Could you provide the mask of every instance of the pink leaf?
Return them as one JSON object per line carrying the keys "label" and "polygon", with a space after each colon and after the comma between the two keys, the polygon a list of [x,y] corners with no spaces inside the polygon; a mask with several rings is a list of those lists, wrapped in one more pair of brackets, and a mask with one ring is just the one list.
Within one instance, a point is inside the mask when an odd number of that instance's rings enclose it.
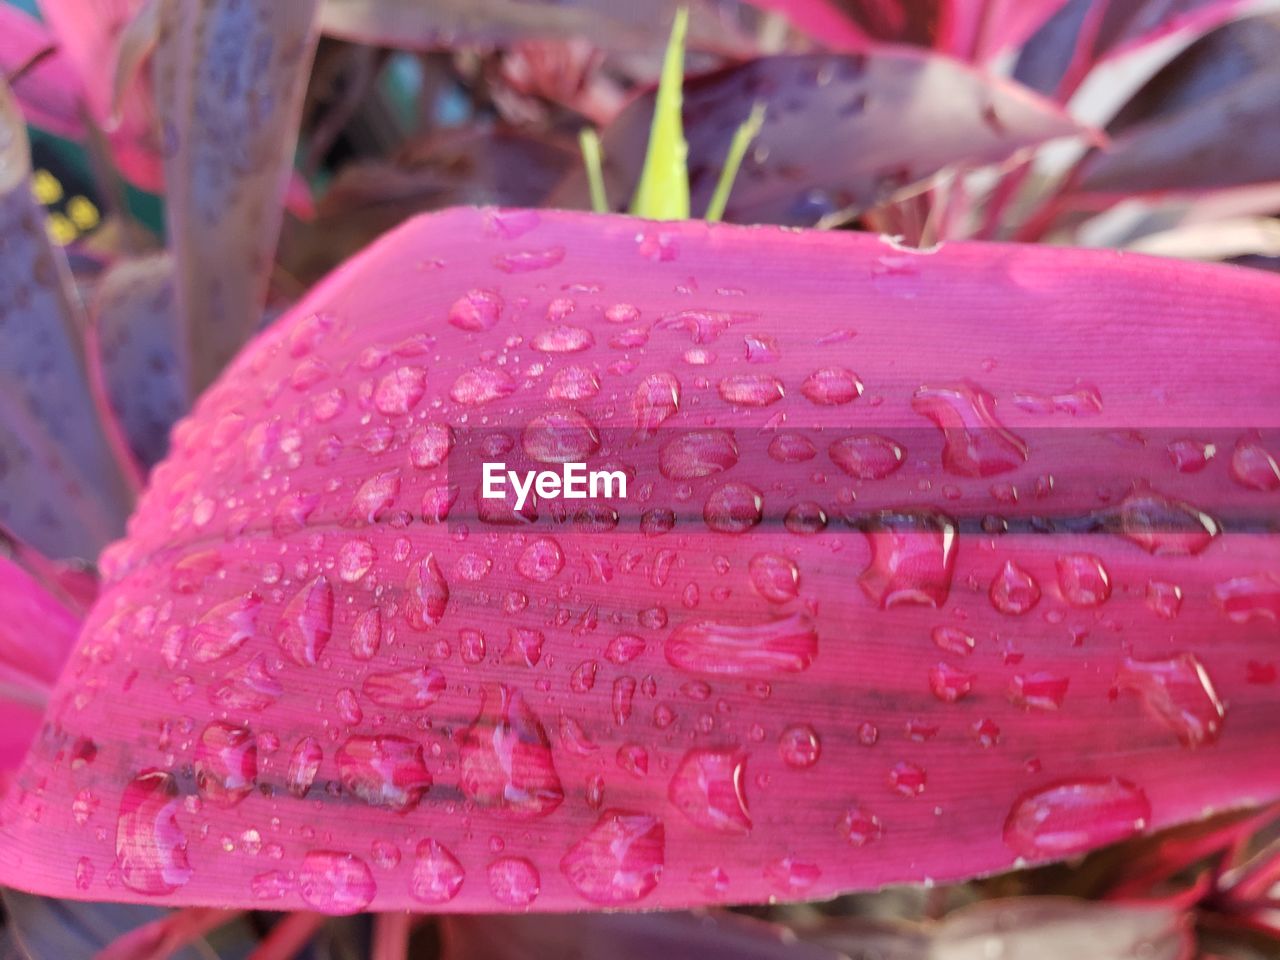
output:
{"label": "pink leaf", "polygon": [[[62,896],[328,912],[574,910],[814,898],[891,883],[952,880],[1075,855],[1129,835],[1280,797],[1275,682],[1277,608],[1274,461],[1280,450],[1280,282],[1266,274],[1095,251],[956,243],[925,255],[870,236],[529,211],[459,209],[413,221],[347,264],[243,352],[180,425],[124,540],[101,558],[107,584],[51,700],[46,728],[0,813],[0,880]],[[628,497],[558,500],[543,489],[529,504],[479,499],[482,461],[556,472],[570,456],[629,478]],[[896,453],[851,460],[846,437],[892,440]],[[90,830],[74,823],[74,798],[87,787],[102,801]],[[73,886],[80,857],[121,883]],[[94,744],[94,759],[77,767],[64,757],[81,740]]]}
{"label": "pink leaf", "polygon": [[75,138],[83,135],[83,125],[79,112],[79,104],[83,94],[79,72],[57,48],[57,40],[44,25],[17,7],[8,3],[0,5],[0,75],[11,77],[21,70],[21,76],[11,84],[28,123],[64,137]]}

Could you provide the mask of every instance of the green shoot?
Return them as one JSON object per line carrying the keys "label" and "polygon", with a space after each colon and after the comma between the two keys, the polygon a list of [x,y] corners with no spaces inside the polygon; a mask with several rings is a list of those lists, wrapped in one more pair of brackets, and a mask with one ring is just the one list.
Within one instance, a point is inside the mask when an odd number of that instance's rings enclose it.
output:
{"label": "green shoot", "polygon": [[677,11],[665,56],[656,99],[646,158],[630,211],[634,215],[655,220],[676,220],[690,218],[690,208],[687,157],[688,148],[683,134],[682,117],[682,91],[685,41],[688,21],[688,10],[682,7]]}
{"label": "green shoot", "polygon": [[600,139],[595,130],[589,127],[580,130],[579,141],[588,180],[593,213],[609,213],[609,208],[602,167],[602,151]]}
{"label": "green shoot", "polygon": [[735,132],[713,194],[704,217],[709,222],[718,222],[722,219],[733,184],[739,170],[746,151],[761,129],[765,114],[765,105],[757,102],[753,108],[748,118]]}

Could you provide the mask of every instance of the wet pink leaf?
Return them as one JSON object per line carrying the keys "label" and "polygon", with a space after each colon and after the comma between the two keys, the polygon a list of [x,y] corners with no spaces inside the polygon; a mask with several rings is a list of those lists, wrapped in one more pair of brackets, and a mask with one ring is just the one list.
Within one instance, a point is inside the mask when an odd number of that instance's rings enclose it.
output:
{"label": "wet pink leaf", "polygon": [[[945,881],[1078,854],[1133,834],[1280,797],[1275,676],[1255,667],[1276,664],[1276,496],[1226,455],[1187,471],[1169,449],[1186,441],[1280,454],[1280,282],[1266,274],[1093,251],[955,244],[924,255],[867,235],[668,223],[544,211],[459,209],[412,222],[345,266],[241,354],[180,425],[125,538],[102,556],[105,588],[52,698],[46,728],[0,810],[0,880],[57,896],[347,913],[360,910],[533,911],[816,898],[896,882]],[[627,499],[481,501],[481,461],[547,469],[571,453],[630,478]],[[849,435],[892,440],[896,470],[849,471]],[[759,406],[743,377],[766,377],[772,402]],[[87,789],[100,801],[81,826],[76,799]],[[98,879],[76,886],[82,859]]]}
{"label": "wet pink leaf", "polygon": [[187,325],[193,387],[204,388],[257,326],[263,309],[298,132],[303,96],[316,42],[315,15],[319,0],[283,4],[221,1],[201,4],[172,3],[163,5],[153,69],[164,144],[167,225],[175,267],[176,302]]}
{"label": "wet pink leaf", "polygon": [[[1088,132],[1059,109],[1022,88],[983,75],[950,58],[923,51],[887,48],[866,54],[844,55],[820,54],[765,57],[686,81],[684,111],[694,212],[703,210],[711,197],[733,133],[758,100],[767,106],[765,121],[730,195],[725,218],[738,222],[812,225],[824,216],[873,206],[953,165],[972,166],[1003,161],[1018,150],[1050,139]],[[609,196],[617,202],[630,195],[637,181],[653,109],[653,93],[638,96],[602,133]],[[557,205],[587,207],[586,177],[576,169],[551,198]],[[820,139],[825,145],[821,152],[810,148]]]}

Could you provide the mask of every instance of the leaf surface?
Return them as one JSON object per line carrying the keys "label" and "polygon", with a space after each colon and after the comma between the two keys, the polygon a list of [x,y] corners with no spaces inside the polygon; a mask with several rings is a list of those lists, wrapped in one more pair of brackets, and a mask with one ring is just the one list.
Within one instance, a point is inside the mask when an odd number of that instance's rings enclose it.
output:
{"label": "leaf surface", "polygon": [[[1280,280],[1257,272],[1093,251],[957,243],[925,255],[867,236],[517,210],[456,210],[414,220],[345,265],[243,353],[182,423],[123,541],[103,555],[104,589],[53,698],[42,736],[0,813],[0,880],[55,895],[226,907],[491,912],[624,908],[816,898],[893,883],[952,880],[1071,856],[1141,832],[1280,797],[1276,739],[1277,507],[1280,496]],[[541,470],[575,458],[632,475],[626,499],[497,501],[480,498],[482,461]],[[102,800],[90,824],[75,824],[72,800],[88,787]],[[94,741],[96,760],[78,767],[58,759],[82,737]],[[83,890],[71,881],[82,856],[100,879]]]}

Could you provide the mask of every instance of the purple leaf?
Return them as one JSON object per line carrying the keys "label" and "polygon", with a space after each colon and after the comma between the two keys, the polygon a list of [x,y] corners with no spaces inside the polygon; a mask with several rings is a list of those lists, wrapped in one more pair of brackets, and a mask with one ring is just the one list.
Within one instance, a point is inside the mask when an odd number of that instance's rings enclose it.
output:
{"label": "purple leaf", "polygon": [[[694,212],[704,209],[711,196],[733,134],[757,101],[767,105],[764,125],[741,169],[728,202],[726,219],[739,222],[811,225],[826,216],[873,206],[951,166],[966,167],[1003,161],[1020,149],[1051,139],[1088,132],[1055,106],[1017,86],[991,79],[949,58],[918,51],[880,52],[863,55],[791,55],[762,58],[685,82],[684,111]],[[614,204],[629,198],[637,181],[655,98],[650,92],[635,99],[603,133],[606,177]],[[586,177],[576,170],[551,198],[555,206],[586,207]]]}
{"label": "purple leaf", "polygon": [[207,385],[258,325],[264,307],[299,125],[302,100],[316,41],[314,18],[318,0],[276,3],[265,0],[214,0],[204,3],[170,3],[163,6],[159,42],[153,59],[154,81],[164,129],[167,214],[179,313],[188,332],[191,382],[195,389]]}
{"label": "purple leaf", "polygon": [[29,150],[21,115],[7,88],[0,84],[0,233],[5,249],[0,261],[0,521],[29,543],[54,556],[94,557],[106,539],[119,533],[131,498],[108,435],[115,425],[102,421],[87,379],[82,340],[83,318],[62,250],[52,244],[46,232],[44,214],[31,192]]}
{"label": "purple leaf", "polygon": [[167,449],[169,429],[189,407],[185,332],[175,309],[173,286],[173,260],[168,254],[117,263],[96,282],[91,313],[89,348],[102,369],[109,400],[126,433],[134,457],[148,468],[160,460]]}
{"label": "purple leaf", "polygon": [[1248,18],[1228,24],[1196,42],[1145,85],[1108,128],[1113,137],[1110,147],[1086,160],[1077,187],[1081,193],[1122,194],[1220,189],[1280,180],[1280,44],[1280,14]]}

